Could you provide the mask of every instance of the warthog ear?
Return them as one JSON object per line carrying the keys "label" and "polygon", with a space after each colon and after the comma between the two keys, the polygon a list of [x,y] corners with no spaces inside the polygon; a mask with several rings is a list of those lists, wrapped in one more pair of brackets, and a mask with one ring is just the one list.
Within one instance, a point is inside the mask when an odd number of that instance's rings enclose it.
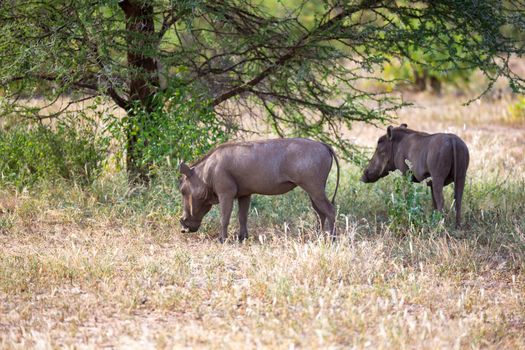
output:
{"label": "warthog ear", "polygon": [[393,139],[392,138],[392,132],[393,128],[392,126],[388,126],[387,131],[387,135],[389,140]]}
{"label": "warthog ear", "polygon": [[191,168],[183,162],[181,162],[179,168],[180,173],[184,175],[189,178],[193,174],[193,170],[189,169]]}
{"label": "warthog ear", "polygon": [[407,128],[408,127],[406,123],[404,123],[400,125],[400,128]]}

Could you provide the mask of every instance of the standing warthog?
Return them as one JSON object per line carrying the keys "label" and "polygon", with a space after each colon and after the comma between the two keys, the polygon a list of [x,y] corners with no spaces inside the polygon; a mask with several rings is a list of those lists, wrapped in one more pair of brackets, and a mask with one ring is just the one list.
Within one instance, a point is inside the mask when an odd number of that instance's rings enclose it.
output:
{"label": "standing warthog", "polygon": [[430,134],[409,129],[405,123],[398,127],[388,126],[387,134],[380,137],[374,154],[363,174],[361,180],[366,183],[374,182],[387,175],[391,171],[398,169],[404,174],[409,170],[406,160],[410,162],[413,174],[411,179],[415,182],[420,182],[427,178],[432,177],[428,184],[432,190],[432,197],[434,209],[442,211],[444,206],[443,187],[454,181],[454,194],[456,214],[456,227],[460,227],[462,197],[465,184],[467,170],[469,162],[469,152],[465,143],[457,135],[444,133]]}
{"label": "standing warthog", "polygon": [[[180,163],[180,170],[182,177],[180,188],[183,198],[183,215],[180,221],[184,232],[193,232],[197,231],[205,214],[209,212],[213,204],[219,204],[221,216],[221,228],[220,241],[224,242],[227,237],[227,232],[234,200],[238,199],[240,231],[238,237],[241,241],[248,237],[247,219],[251,195],[256,194],[272,195],[283,194],[298,186],[308,193],[313,207],[319,216],[324,231],[326,218],[329,232],[335,236],[335,212],[334,201],[339,182],[339,165],[333,149],[326,144],[306,139],[295,138],[291,139],[276,139],[250,142],[228,143],[221,145],[190,166]],[[325,193],[326,181],[332,165],[332,157],[337,165],[337,183],[331,203]]]}

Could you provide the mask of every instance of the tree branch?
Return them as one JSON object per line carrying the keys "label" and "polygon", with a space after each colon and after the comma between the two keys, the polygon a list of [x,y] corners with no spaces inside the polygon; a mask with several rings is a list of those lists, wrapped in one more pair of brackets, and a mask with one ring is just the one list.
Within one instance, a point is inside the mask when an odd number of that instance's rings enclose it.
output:
{"label": "tree branch", "polygon": [[216,106],[223,102],[248,90],[256,85],[275,72],[281,67],[296,56],[300,49],[304,47],[309,38],[322,33],[336,25],[354,13],[363,9],[363,8],[372,6],[381,2],[380,0],[367,0],[362,2],[359,6],[352,6],[345,9],[310,32],[307,33],[300,38],[293,46],[289,47],[287,53],[281,56],[270,65],[249,81],[233,88],[221,94],[213,99],[212,106]]}

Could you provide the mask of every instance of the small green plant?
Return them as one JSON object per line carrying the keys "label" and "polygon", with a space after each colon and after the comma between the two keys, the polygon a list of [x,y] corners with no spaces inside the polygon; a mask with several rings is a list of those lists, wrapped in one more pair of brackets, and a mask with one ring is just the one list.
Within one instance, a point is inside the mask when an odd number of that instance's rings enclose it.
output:
{"label": "small green plant", "polygon": [[11,215],[0,215],[0,234],[7,234],[12,229],[14,225],[14,221]]}
{"label": "small green plant", "polygon": [[512,122],[517,123],[521,123],[525,122],[525,97],[519,97],[517,101],[517,102],[509,106],[509,117],[510,115],[509,121]]}
{"label": "small green plant", "polygon": [[412,171],[409,171],[404,175],[397,171],[392,175],[394,188],[388,203],[389,224],[393,231],[404,232],[408,229],[434,228],[439,228],[442,224],[443,220],[442,213],[435,211],[428,212],[429,203],[432,203],[431,196],[427,188],[426,184],[417,184],[412,182]]}

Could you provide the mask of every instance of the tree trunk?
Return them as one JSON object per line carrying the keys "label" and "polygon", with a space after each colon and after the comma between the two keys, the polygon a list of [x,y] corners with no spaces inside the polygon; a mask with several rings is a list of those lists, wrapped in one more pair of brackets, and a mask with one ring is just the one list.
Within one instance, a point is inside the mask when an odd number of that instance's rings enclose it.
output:
{"label": "tree trunk", "polygon": [[422,92],[426,90],[427,84],[427,80],[428,74],[427,72],[424,68],[421,74],[416,68],[413,68],[413,72],[415,81],[415,90],[419,92]]}
{"label": "tree trunk", "polygon": [[144,148],[147,144],[146,140],[139,142],[140,136],[140,132],[143,122],[139,119],[142,117],[141,113],[137,113],[130,109],[127,113],[129,119],[125,126],[126,148],[126,168],[129,181],[136,184],[145,184],[149,182],[149,177],[148,164],[145,164],[143,160],[144,156]]}
{"label": "tree trunk", "polygon": [[442,83],[439,79],[439,78],[433,75],[431,75],[430,78],[430,85],[432,89],[433,93],[440,96],[442,91]]}
{"label": "tree trunk", "polygon": [[[152,100],[158,86],[158,76],[156,60],[152,55],[156,48],[156,36],[154,26],[154,8],[149,2],[138,0],[123,0],[118,3],[126,17],[126,28],[128,33],[127,42],[128,46],[127,53],[127,58],[129,73],[129,92],[131,105],[136,108],[140,106],[145,113],[135,113],[128,111],[129,121],[126,132],[127,141],[126,150],[126,163],[129,180],[133,182],[148,182],[149,165],[142,161],[143,148],[147,145],[147,140],[137,133],[136,126],[148,125],[147,121],[136,119],[140,118],[147,118],[147,114],[152,111]],[[144,140],[139,144],[140,139]]]}

